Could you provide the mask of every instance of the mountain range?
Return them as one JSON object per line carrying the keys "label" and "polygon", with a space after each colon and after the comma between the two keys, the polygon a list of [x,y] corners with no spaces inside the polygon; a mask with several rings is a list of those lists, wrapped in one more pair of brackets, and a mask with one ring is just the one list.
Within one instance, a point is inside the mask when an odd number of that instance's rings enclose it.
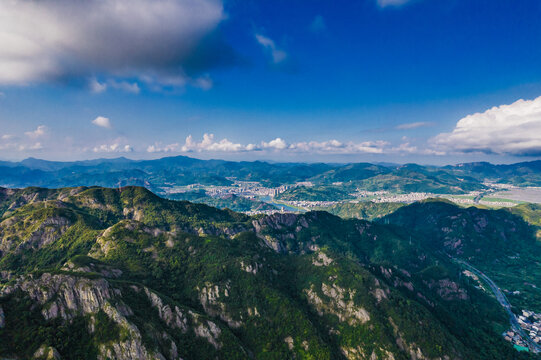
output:
{"label": "mountain range", "polygon": [[[344,219],[322,211],[251,216],[194,203],[163,199],[143,187],[108,188],[97,187],[0,189],[0,358],[81,359],[461,359],[530,359],[535,355],[516,351],[500,334],[511,326],[506,312],[477,279],[463,275],[464,270],[454,259],[464,260],[514,289],[524,289],[526,280],[541,288],[537,263],[541,250],[535,236],[539,226],[531,220],[540,208],[526,207],[510,210],[491,210],[459,207],[445,201],[429,200],[389,210],[389,214],[374,221]],[[510,300],[515,311],[526,308],[541,312],[536,296]],[[507,271],[518,262],[524,262],[524,275]],[[255,164],[261,167],[275,167],[279,165]]]}
{"label": "mountain range", "polygon": [[151,160],[130,160],[125,158],[92,160],[71,162],[55,162],[30,158],[19,162],[0,162],[0,185],[6,187],[17,187],[38,186],[52,188],[80,186],[95,186],[114,187],[130,185],[143,186],[157,193],[163,193],[164,187],[194,184],[213,185],[230,185],[233,178],[246,181],[259,181],[262,185],[271,187],[308,181],[320,186],[328,187],[339,182],[343,189],[350,190],[361,189],[369,191],[384,190],[396,192],[423,192],[457,194],[486,189],[484,182],[489,181],[524,186],[541,186],[541,161],[524,162],[510,165],[495,165],[488,163],[471,163],[440,167],[411,164],[404,165],[357,163],[350,164],[298,163],[238,162],[219,160],[203,160],[182,156],[177,156]]}

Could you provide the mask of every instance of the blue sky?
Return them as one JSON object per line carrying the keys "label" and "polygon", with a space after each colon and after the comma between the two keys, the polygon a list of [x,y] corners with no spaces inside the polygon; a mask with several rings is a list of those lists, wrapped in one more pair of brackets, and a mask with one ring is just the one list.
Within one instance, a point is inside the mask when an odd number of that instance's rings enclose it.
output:
{"label": "blue sky", "polygon": [[541,3],[536,0],[455,0],[261,1],[242,0],[90,0],[82,3],[65,0],[22,1],[0,3],[0,158],[11,160],[33,157],[63,160],[109,157],[152,158],[180,154],[204,158],[293,161],[384,161],[440,164],[482,160],[501,162],[531,160],[541,156],[541,60]]}

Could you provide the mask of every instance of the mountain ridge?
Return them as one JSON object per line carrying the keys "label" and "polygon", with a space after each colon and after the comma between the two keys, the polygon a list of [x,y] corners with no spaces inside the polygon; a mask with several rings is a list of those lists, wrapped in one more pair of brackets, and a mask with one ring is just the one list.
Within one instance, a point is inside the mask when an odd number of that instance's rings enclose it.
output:
{"label": "mountain ridge", "polygon": [[[526,354],[519,354],[500,337],[508,319],[497,303],[460,274],[458,266],[429,248],[420,247],[407,230],[396,225],[358,220],[345,220],[325,212],[315,212],[251,217],[198,204],[162,199],[144,188],[130,187],[117,188],[79,187],[67,189],[3,189],[0,193],[0,235],[2,247],[0,257],[0,305],[5,319],[0,334],[0,356],[32,357],[36,353],[55,353],[64,358],[74,358],[85,352],[95,358],[194,359],[213,357],[221,358],[416,359],[487,359],[529,358]],[[65,334],[61,341],[54,337],[54,333]],[[105,335],[97,328],[110,329]]]}

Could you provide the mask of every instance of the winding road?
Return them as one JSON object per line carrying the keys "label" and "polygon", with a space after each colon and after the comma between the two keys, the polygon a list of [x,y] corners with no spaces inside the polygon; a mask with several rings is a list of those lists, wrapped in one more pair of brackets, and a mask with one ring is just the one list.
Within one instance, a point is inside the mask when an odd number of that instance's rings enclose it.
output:
{"label": "winding road", "polygon": [[465,261],[461,260],[451,257],[452,260],[459,264],[463,266],[476,275],[481,278],[487,283],[494,294],[498,302],[503,306],[507,313],[508,313],[512,329],[520,335],[528,344],[528,346],[532,352],[538,353],[541,352],[541,347],[533,341],[525,331],[521,327],[515,314],[511,311],[511,306],[504,293],[500,289],[488,276]]}

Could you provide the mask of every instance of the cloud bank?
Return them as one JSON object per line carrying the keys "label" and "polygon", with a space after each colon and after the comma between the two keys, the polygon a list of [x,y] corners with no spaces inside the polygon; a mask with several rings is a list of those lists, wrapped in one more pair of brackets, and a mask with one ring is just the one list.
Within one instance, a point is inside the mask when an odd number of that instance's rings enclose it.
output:
{"label": "cloud bank", "polygon": [[225,17],[222,0],[39,0],[5,0],[0,3],[0,80],[0,85],[12,84],[16,85],[52,81],[63,81],[75,78],[91,78],[90,87],[96,92],[106,91],[107,87],[124,88],[128,91],[139,92],[134,86],[128,87],[129,83],[118,82],[100,83],[93,76],[119,78],[135,78],[155,86],[197,83],[198,73],[227,60],[217,55],[214,49],[224,50],[218,53],[231,55],[232,51],[213,32]]}
{"label": "cloud bank", "polygon": [[238,152],[252,152],[256,151],[302,153],[333,154],[381,154],[388,150],[392,151],[389,143],[381,140],[376,141],[354,142],[341,142],[336,140],[322,141],[295,142],[289,143],[281,138],[276,138],[267,142],[263,141],[258,144],[251,143],[247,144],[236,143],[231,141],[226,138],[220,140],[216,140],[213,134],[204,134],[201,141],[194,140],[193,136],[189,135],[186,139],[184,144],[176,143],[166,145],[156,144],[147,147],[147,152],[151,153],[164,152],[225,152],[229,153]]}
{"label": "cloud bank", "polygon": [[459,120],[452,132],[440,134],[429,141],[433,147],[441,151],[467,153],[476,152],[488,154],[499,154],[519,156],[541,156],[541,96],[533,100],[525,100],[521,99],[511,104],[494,107],[482,113],[476,113],[465,117]]}

